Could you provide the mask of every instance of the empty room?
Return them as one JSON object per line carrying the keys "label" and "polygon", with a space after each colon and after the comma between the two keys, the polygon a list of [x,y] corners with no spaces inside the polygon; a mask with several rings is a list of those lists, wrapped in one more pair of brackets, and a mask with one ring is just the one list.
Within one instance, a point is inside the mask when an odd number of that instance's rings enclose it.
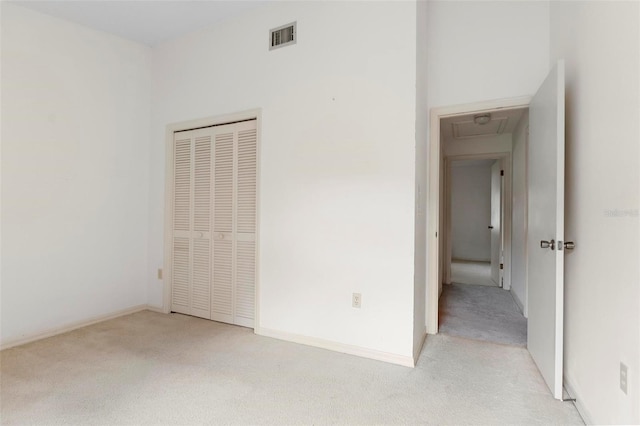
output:
{"label": "empty room", "polygon": [[[110,1],[2,1],[1,6],[1,142],[0,423],[11,424],[640,424],[640,166],[640,3],[633,1]],[[496,341],[480,331],[448,333],[444,304],[461,285],[505,295],[519,319],[518,336]],[[466,296],[462,316],[480,310],[484,297]],[[459,199],[450,191],[454,186],[472,196],[485,194],[477,204]],[[503,311],[492,311],[475,324],[494,324]]]}

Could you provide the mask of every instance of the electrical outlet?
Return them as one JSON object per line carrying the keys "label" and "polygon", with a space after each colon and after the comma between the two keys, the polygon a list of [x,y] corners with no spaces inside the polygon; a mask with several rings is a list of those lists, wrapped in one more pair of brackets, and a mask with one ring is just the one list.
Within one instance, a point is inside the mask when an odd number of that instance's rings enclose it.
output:
{"label": "electrical outlet", "polygon": [[162,268],[159,268],[157,272],[157,276],[159,280],[163,279],[163,272]]}
{"label": "electrical outlet", "polygon": [[352,307],[357,308],[361,308],[361,302],[362,302],[360,293],[353,293],[352,298]]}
{"label": "electrical outlet", "polygon": [[620,366],[620,388],[626,395],[627,393],[627,386],[628,370],[627,366],[623,363],[621,361]]}

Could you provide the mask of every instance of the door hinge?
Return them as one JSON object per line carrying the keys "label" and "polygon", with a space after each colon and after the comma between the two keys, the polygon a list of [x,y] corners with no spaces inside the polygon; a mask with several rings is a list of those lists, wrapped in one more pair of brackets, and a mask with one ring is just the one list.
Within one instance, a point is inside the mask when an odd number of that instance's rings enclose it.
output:
{"label": "door hinge", "polygon": [[500,173],[501,176],[504,176],[504,170],[501,170]]}
{"label": "door hinge", "polygon": [[504,269],[504,264],[502,263],[501,262],[500,267],[501,270]]}

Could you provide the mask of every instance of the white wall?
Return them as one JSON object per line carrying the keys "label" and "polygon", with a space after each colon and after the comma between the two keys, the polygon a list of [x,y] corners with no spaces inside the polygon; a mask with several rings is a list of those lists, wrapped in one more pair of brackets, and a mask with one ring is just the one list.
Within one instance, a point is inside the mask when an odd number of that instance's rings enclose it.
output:
{"label": "white wall", "polygon": [[451,221],[452,243],[452,258],[477,261],[491,261],[491,246],[490,233],[488,226],[491,222],[491,169],[492,161],[488,160],[481,164],[462,162],[454,162],[451,171]]}
{"label": "white wall", "polygon": [[[640,71],[640,4],[636,2],[551,2],[551,59],[565,58],[567,79],[566,148],[566,240],[575,240],[576,250],[566,253],[565,288],[565,383],[569,384],[587,421],[599,424],[626,423],[640,423],[640,321],[639,220],[638,215],[639,201]],[[629,368],[628,395],[619,390],[619,364],[622,360]]]}
{"label": "white wall", "polygon": [[525,111],[512,135],[513,140],[512,163],[513,188],[512,195],[512,246],[511,291],[516,302],[526,317],[528,313],[527,306],[527,289],[526,285],[527,277],[526,262],[527,242],[526,238],[527,222],[527,185],[526,164],[528,129],[528,111]]}
{"label": "white wall", "polygon": [[2,249],[2,343],[6,344],[52,329],[146,303],[146,258],[147,223],[150,78],[150,50],[142,46],[3,2],[2,7]]}
{"label": "white wall", "polygon": [[[414,344],[414,257],[416,118],[416,2],[277,2],[214,29],[202,31],[156,47],[153,58],[154,84],[151,159],[151,186],[149,232],[149,301],[158,307],[162,302],[162,282],[156,279],[155,269],[163,265],[163,233],[165,126],[169,123],[262,107],[262,130],[260,172],[260,217],[259,328],[411,357]],[[268,51],[267,40],[268,29],[296,20],[299,40],[295,46]],[[362,309],[351,308],[351,293],[362,293]]]}
{"label": "white wall", "polygon": [[549,3],[544,1],[444,1],[433,0],[428,2],[428,82],[429,108],[534,94],[548,72],[549,28]]}
{"label": "white wall", "polygon": [[414,268],[414,356],[417,360],[426,331],[425,323],[426,305],[426,262],[427,226],[426,219],[427,197],[427,169],[428,165],[427,158],[428,127],[429,115],[427,101],[427,50],[428,46],[427,31],[427,21],[428,5],[426,1],[417,1],[416,6],[416,125],[416,161],[415,184],[416,194]]}

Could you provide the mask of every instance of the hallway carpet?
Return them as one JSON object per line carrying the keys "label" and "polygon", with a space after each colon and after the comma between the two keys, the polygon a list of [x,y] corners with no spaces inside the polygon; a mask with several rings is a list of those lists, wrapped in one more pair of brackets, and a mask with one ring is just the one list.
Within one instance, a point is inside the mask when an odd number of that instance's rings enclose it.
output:
{"label": "hallway carpet", "polygon": [[527,342],[527,321],[519,310],[510,292],[497,287],[480,286],[479,285],[455,284],[443,285],[443,291],[439,303],[439,332],[445,334],[490,342],[526,347]]}
{"label": "hallway carpet", "polygon": [[454,283],[493,286],[497,287],[499,285],[491,279],[491,262],[478,262],[453,259],[451,263],[451,281]]}
{"label": "hallway carpet", "polygon": [[581,419],[572,403],[555,401],[551,396],[525,349],[437,335],[428,337],[417,367],[413,369],[254,335],[252,330],[181,315],[167,315],[144,311],[1,352],[1,424],[65,424],[88,425],[163,424],[186,425],[194,424],[289,425],[326,424],[582,424]]}

